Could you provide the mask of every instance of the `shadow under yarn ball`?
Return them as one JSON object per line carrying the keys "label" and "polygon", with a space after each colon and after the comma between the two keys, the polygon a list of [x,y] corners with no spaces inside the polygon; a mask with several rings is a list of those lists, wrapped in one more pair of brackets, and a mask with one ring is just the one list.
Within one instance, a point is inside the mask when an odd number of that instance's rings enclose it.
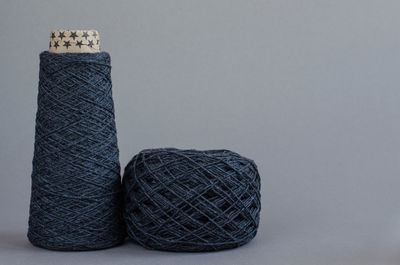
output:
{"label": "shadow under yarn ball", "polygon": [[202,151],[167,148],[165,149],[153,149],[143,150],[133,158],[125,168],[123,180],[124,202],[124,217],[128,234],[132,239],[145,248],[172,251],[213,251],[237,247],[245,244],[255,237],[259,223],[260,203],[260,178],[257,167],[253,161],[228,150],[218,150]]}

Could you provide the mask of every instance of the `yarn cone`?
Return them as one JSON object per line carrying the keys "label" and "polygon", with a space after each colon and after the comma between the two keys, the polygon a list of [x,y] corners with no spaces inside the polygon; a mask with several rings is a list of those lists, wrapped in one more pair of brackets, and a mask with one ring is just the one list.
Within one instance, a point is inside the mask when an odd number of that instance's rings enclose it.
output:
{"label": "yarn cone", "polygon": [[110,55],[106,52],[90,53],[51,53],[46,51],[40,54],[40,66],[34,151],[28,237],[31,243],[40,247],[61,250],[87,250],[107,248],[121,243],[125,235],[121,214],[122,206],[120,169],[112,95]]}

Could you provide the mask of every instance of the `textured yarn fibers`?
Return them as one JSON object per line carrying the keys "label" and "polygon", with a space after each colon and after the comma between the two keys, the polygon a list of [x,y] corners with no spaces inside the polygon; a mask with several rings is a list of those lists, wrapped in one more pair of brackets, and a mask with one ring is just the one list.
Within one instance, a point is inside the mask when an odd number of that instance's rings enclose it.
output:
{"label": "textured yarn fibers", "polygon": [[173,251],[211,251],[237,247],[249,242],[256,235],[259,222],[259,215],[261,207],[260,198],[260,177],[254,162],[235,153],[227,150],[198,151],[194,150],[181,150],[168,148],[145,150],[136,155],[126,167],[123,179],[124,203],[124,217],[128,235],[135,241],[146,248]]}
{"label": "textured yarn fibers", "polygon": [[110,76],[111,68],[109,54],[104,52],[98,53],[57,53],[42,52],[40,56],[39,90],[32,178],[32,187],[28,236],[32,244],[46,248],[64,250],[85,250],[106,248],[122,243],[124,236],[124,226],[122,220],[122,204],[120,171]]}

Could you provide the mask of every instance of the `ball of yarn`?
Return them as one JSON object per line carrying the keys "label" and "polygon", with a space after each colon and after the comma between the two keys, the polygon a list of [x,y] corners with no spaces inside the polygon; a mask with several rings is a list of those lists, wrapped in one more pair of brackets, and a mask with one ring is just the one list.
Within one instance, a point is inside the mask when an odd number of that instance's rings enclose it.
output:
{"label": "ball of yarn", "polygon": [[55,53],[43,52],[40,56],[40,66],[38,104],[36,123],[35,147],[33,160],[32,185],[28,237],[32,244],[46,248],[64,250],[85,250],[106,248],[121,243],[125,236],[124,226],[122,218],[122,193],[113,103],[111,91],[110,58],[109,53]]}
{"label": "ball of yarn", "polygon": [[134,156],[125,169],[123,180],[124,202],[124,217],[128,235],[135,241],[146,248],[171,251],[211,251],[238,247],[250,241],[256,234],[259,223],[260,203],[260,177],[254,162],[235,153],[227,150],[217,150],[203,151],[166,148],[145,150]]}

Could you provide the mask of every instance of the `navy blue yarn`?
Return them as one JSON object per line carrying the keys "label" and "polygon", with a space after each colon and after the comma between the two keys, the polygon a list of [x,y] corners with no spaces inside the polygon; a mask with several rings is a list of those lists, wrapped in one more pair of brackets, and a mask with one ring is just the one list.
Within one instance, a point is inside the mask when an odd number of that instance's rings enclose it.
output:
{"label": "navy blue yarn", "polygon": [[122,202],[120,168],[115,125],[110,72],[111,72],[110,57],[108,53],[57,53],[42,52],[40,56],[40,65],[38,103],[32,177],[32,187],[29,222],[28,237],[32,244],[42,247],[61,250],[86,250],[107,248],[121,243],[125,235],[122,217]]}
{"label": "navy blue yarn", "polygon": [[212,251],[237,247],[249,242],[256,235],[259,222],[259,215],[261,207],[260,196],[260,177],[254,162],[233,152],[226,150],[218,150],[202,151],[167,148],[165,149],[150,149],[142,151],[131,160],[125,169],[123,180],[124,202],[124,218],[128,235],[136,242],[146,248],[171,251]]}

